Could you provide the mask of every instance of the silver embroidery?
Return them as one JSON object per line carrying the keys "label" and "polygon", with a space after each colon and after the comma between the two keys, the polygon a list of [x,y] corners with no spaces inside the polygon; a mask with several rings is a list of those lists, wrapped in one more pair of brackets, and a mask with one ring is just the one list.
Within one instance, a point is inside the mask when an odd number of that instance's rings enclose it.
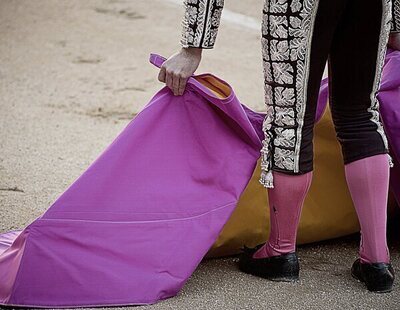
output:
{"label": "silver embroidery", "polygon": [[[277,127],[274,131],[275,131],[276,136],[274,140],[274,145],[278,147],[280,149],[284,148],[285,149],[293,149],[293,148],[295,144],[295,130],[293,129],[286,129]],[[279,166],[276,162],[275,165]]]}
{"label": "silver embroidery", "polygon": [[283,167],[288,170],[293,170],[294,168],[294,161],[293,163],[294,154],[292,150],[283,149],[279,148],[276,148],[274,155],[274,158],[276,165],[280,165],[278,166]]}
{"label": "silver embroidery", "polygon": [[308,81],[309,61],[314,21],[318,5],[318,0],[294,0],[290,1],[284,0],[264,0],[264,6],[262,24],[262,36],[261,40],[263,55],[265,86],[265,101],[268,111],[263,124],[264,135],[263,146],[261,150],[261,175],[259,181],[265,187],[273,187],[273,180],[271,172],[273,166],[281,169],[298,172],[298,166],[302,128],[305,109],[306,87]]}
{"label": "silver embroidery", "polygon": [[392,0],[392,16],[391,31],[394,32],[400,32],[400,0]]}
{"label": "silver embroidery", "polygon": [[379,106],[379,102],[377,98],[377,94],[379,89],[381,79],[381,75],[386,54],[387,42],[391,27],[391,20],[392,16],[391,5],[391,0],[382,0],[382,4],[383,8],[382,13],[381,29],[379,39],[378,53],[377,58],[375,76],[373,87],[371,94],[370,93],[371,105],[368,111],[372,114],[371,119],[377,126],[377,131],[381,135],[386,149],[388,150],[388,143],[386,135],[380,119]]}
{"label": "silver embroidery", "polygon": [[312,40],[314,23],[319,4],[318,0],[313,1],[309,0],[304,2],[303,12],[301,14],[303,18],[302,24],[303,40],[306,47],[305,53],[306,57],[303,57],[303,54],[299,54],[298,69],[299,71],[297,75],[296,84],[298,92],[302,95],[298,97],[296,108],[298,112],[297,123],[298,123],[296,143],[294,153],[294,172],[299,172],[299,160],[302,129],[303,127],[305,110],[305,106],[307,98],[307,88],[309,72],[309,65],[311,50],[311,44]]}
{"label": "silver embroidery", "polygon": [[[264,5],[261,29],[262,33],[261,39],[263,63],[265,102],[267,106],[267,113],[263,123],[264,138],[261,152],[261,167],[262,171],[260,181],[265,187],[273,187],[273,183],[271,170],[273,165],[279,168],[295,172],[299,172],[299,161],[301,138],[307,93],[307,89],[311,43],[315,18],[318,7],[319,0],[264,0]],[[185,14],[182,23],[182,37],[180,42],[183,47],[195,47],[210,48],[214,46],[225,0],[184,0]],[[370,119],[377,124],[377,130],[381,135],[387,148],[387,141],[384,131],[379,119],[379,104],[376,96],[379,85],[389,31],[399,31],[400,25],[400,0],[383,0],[383,15],[375,82],[373,91],[371,95]]]}
{"label": "silver embroidery", "polygon": [[213,48],[215,43],[220,22],[222,10],[224,5],[224,0],[184,0],[183,2],[185,10],[184,12],[184,16],[181,23],[182,27],[182,30],[180,43],[182,47],[190,47]]}
{"label": "silver embroidery", "polygon": [[271,36],[275,37],[276,38],[287,38],[288,34],[287,28],[288,26],[287,18],[284,16],[275,16],[271,15],[269,16],[270,24],[269,28]]}
{"label": "silver embroidery", "polygon": [[270,12],[273,13],[285,13],[287,9],[287,0],[270,0]]}
{"label": "silver embroidery", "polygon": [[293,77],[294,69],[292,65],[288,63],[284,63],[272,62],[273,72],[275,78],[275,82],[281,84],[292,84],[293,82]]}
{"label": "silver embroidery", "polygon": [[[275,109],[275,121],[278,126],[287,126],[285,125],[291,126],[295,125],[295,113],[293,109],[293,108],[280,107],[276,106]],[[277,128],[280,129],[282,128]]]}
{"label": "silver embroidery", "polygon": [[270,44],[271,44],[271,60],[274,61],[280,61],[289,60],[289,49],[288,42],[286,41],[282,41],[272,40]]}
{"label": "silver embroidery", "polygon": [[294,88],[288,88],[280,87],[276,87],[275,92],[275,102],[277,106],[293,106],[295,102],[294,92]]}

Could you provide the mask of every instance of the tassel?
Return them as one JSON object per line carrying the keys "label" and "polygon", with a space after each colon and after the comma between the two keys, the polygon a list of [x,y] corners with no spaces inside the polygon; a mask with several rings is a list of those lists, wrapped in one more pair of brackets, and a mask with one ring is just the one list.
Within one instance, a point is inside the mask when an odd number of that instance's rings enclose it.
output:
{"label": "tassel", "polygon": [[394,167],[394,163],[392,158],[390,154],[388,154],[389,166],[390,168]]}
{"label": "tassel", "polygon": [[262,125],[262,129],[264,133],[264,138],[262,142],[262,147],[260,151],[261,155],[261,173],[259,181],[265,188],[274,188],[273,181],[271,155],[271,141],[273,137],[271,131],[273,116],[274,111],[272,106],[267,107],[267,112]]}
{"label": "tassel", "polygon": [[260,183],[266,188],[274,188],[273,181],[273,175],[271,170],[268,171],[262,170],[260,179],[259,180]]}

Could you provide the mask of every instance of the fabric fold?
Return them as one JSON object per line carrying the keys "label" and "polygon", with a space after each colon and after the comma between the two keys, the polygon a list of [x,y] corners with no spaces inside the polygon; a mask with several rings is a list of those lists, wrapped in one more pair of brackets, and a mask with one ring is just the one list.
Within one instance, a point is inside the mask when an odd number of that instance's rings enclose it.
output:
{"label": "fabric fold", "polygon": [[[228,83],[210,73],[191,76],[183,96],[174,96],[167,86],[160,89],[99,156],[50,206],[43,214],[22,230],[0,234],[0,305],[61,308],[68,307],[150,304],[177,294],[214,242],[235,208],[239,198],[251,178],[259,157],[262,113],[255,112],[241,103]],[[156,54],[150,54],[150,62],[159,67],[166,58]]]}

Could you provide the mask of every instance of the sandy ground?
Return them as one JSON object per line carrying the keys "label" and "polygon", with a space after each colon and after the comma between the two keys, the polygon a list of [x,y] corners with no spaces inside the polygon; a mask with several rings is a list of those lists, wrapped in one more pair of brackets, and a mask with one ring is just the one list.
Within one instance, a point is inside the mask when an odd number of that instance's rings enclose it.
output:
{"label": "sandy ground", "polygon": [[[72,0],[46,1],[0,0],[0,232],[24,227],[43,212],[88,166],[125,126],[134,113],[138,112],[163,85],[157,79],[158,69],[148,62],[149,53],[153,52],[168,57],[179,50],[180,26],[183,10],[180,1],[168,0],[96,0],[82,1]],[[349,267],[356,256],[357,236],[300,247],[302,280],[295,284],[274,283],[241,273],[236,268],[236,257],[204,260],[177,296],[143,309],[400,309],[400,290],[397,282],[393,293],[380,295],[369,293],[349,275]],[[215,49],[203,51],[203,59],[197,73],[210,72],[228,81],[232,85],[241,101],[258,110],[264,110],[260,41],[260,32],[254,26],[254,21],[261,21],[262,0],[241,1],[226,1],[225,8],[231,12],[243,14],[251,18],[239,23],[229,20],[229,16],[221,22]],[[394,267],[399,274],[400,259],[399,242],[391,242],[390,246]]]}

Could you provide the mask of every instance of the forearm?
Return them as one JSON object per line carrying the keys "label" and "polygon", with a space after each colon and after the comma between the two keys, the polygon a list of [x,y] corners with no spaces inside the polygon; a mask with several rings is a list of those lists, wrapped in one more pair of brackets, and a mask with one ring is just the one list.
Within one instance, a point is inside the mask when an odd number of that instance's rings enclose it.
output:
{"label": "forearm", "polygon": [[201,59],[202,55],[203,48],[200,48],[188,46],[189,47],[181,47],[181,53],[184,55],[198,57]]}

